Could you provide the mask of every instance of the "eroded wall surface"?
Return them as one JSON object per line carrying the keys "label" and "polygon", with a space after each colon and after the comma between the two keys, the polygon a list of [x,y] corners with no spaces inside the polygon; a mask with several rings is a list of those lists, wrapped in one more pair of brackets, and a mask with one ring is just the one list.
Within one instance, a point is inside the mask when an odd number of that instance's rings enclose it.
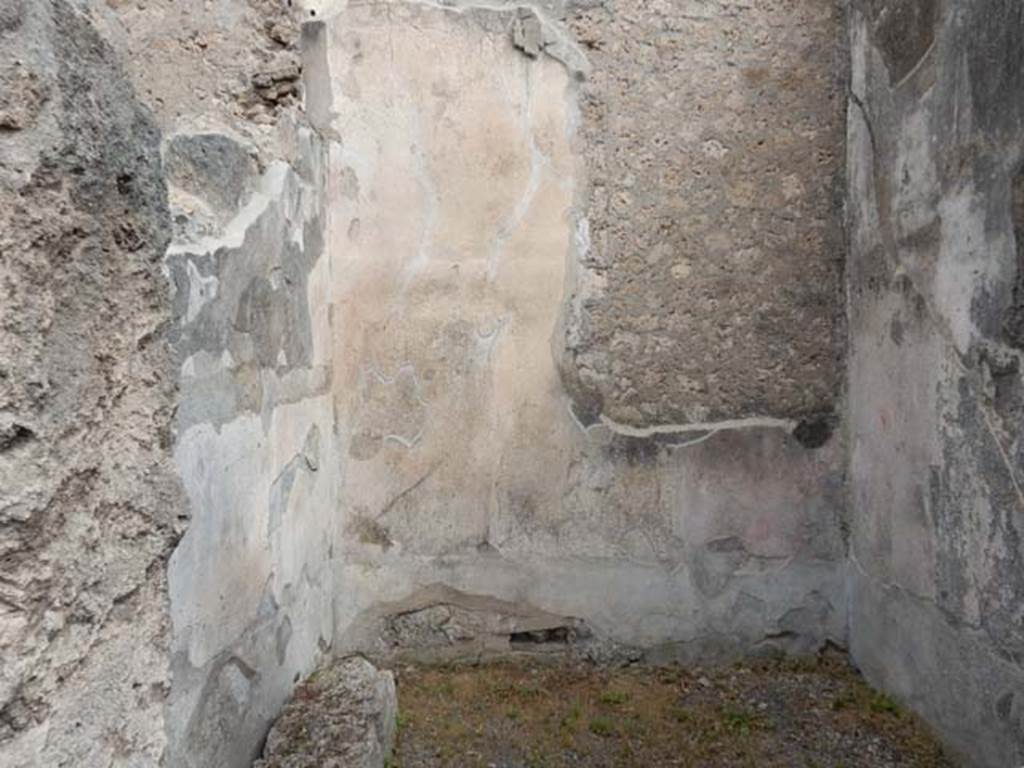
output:
{"label": "eroded wall surface", "polygon": [[[567,324],[581,300],[579,275],[588,257],[581,244],[599,177],[588,162],[603,149],[581,112],[597,65],[556,13],[462,6],[444,9],[416,3],[355,3],[322,7],[316,34],[327,52],[331,100],[316,107],[321,133],[332,136],[326,209],[333,324],[332,394],[338,416],[340,496],[334,603],[338,646],[387,650],[428,637],[469,642],[477,625],[517,636],[516,627],[554,614],[615,642],[645,648],[652,658],[705,658],[773,648],[804,650],[844,635],[842,445],[824,431],[804,445],[790,433],[802,413],[781,401],[775,418],[643,428],[583,419],[565,380]],[[821,313],[820,353],[831,357],[834,299]],[[815,180],[828,187],[831,168]],[[818,94],[827,105],[831,86]],[[663,282],[653,271],[643,281]],[[815,249],[814,265],[827,256]]]}
{"label": "eroded wall surface", "polygon": [[1024,576],[1022,468],[1021,285],[1024,253],[1024,6],[1014,0],[897,3],[880,1],[854,4],[851,32],[853,76],[849,123],[849,170],[851,189],[850,319],[852,343],[850,370],[851,495],[852,499],[851,638],[853,657],[872,682],[885,686],[923,713],[974,766],[1018,765],[1024,757]]}
{"label": "eroded wall surface", "polygon": [[[306,132],[306,167],[274,162],[260,177],[247,179],[254,187],[243,205],[227,212],[223,231],[173,243],[166,258],[175,287],[175,348],[181,359],[181,391],[175,459],[194,516],[169,565],[174,637],[169,727],[174,765],[249,765],[268,726],[293,686],[330,644],[330,534],[336,502],[337,476],[320,470],[334,451],[333,409],[328,390],[325,278],[319,189],[323,186],[317,138]],[[167,158],[173,196],[179,161],[205,177],[199,186],[211,209],[218,204],[218,180],[225,180],[233,191],[238,180],[223,165],[248,156],[222,135],[204,134],[173,138]]]}
{"label": "eroded wall surface", "polygon": [[[330,551],[339,483],[328,458],[336,454],[333,404],[328,390],[330,345],[324,226],[325,144],[302,114],[300,30],[294,14],[284,3],[248,2],[210,4],[174,2],[121,10],[104,19],[110,38],[117,40],[141,89],[150,93],[165,134],[161,149],[174,229],[163,263],[173,302],[169,339],[180,387],[174,424],[174,462],[192,518],[168,565],[172,685],[166,707],[167,763],[176,766],[249,766],[295,682],[309,673],[332,642]],[[305,97],[316,100],[316,56],[305,62],[312,78]]]}
{"label": "eroded wall surface", "polygon": [[0,3],[2,45],[0,113],[4,286],[0,420],[0,653],[0,763],[14,766],[105,765],[248,766],[291,687],[330,646],[330,536],[336,478],[319,470],[335,439],[327,384],[323,242],[323,144],[301,117],[299,31],[291,4],[267,0],[160,0],[143,4],[9,0]]}
{"label": "eroded wall surface", "polygon": [[160,261],[171,237],[171,218],[161,171],[159,130],[124,72],[117,53],[100,37],[90,19],[69,2],[0,2],[0,440],[0,762],[7,766],[157,765],[166,748],[163,708],[169,685],[166,563],[182,527],[184,504],[169,452],[176,377],[167,341],[170,305]]}
{"label": "eroded wall surface", "polygon": [[730,0],[611,0],[576,4],[566,21],[593,66],[581,89],[581,139],[588,178],[577,235],[579,248],[575,295],[567,317],[565,377],[581,420],[603,419],[636,427],[774,418],[829,422],[838,395],[843,341],[841,276],[844,252],[840,216],[845,53],[840,42],[842,3],[821,0],[737,2]]}

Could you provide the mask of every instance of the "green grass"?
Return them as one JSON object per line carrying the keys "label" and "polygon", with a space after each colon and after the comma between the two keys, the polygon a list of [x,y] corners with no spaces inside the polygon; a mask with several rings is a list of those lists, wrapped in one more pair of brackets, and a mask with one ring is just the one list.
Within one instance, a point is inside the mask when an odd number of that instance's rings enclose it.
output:
{"label": "green grass", "polygon": [[[437,756],[438,768],[482,768],[502,755],[513,757],[522,768],[562,768],[592,764],[595,755],[608,756],[608,766],[754,766],[764,756],[768,765],[784,765],[771,757],[780,752],[801,768],[839,767],[818,754],[787,754],[793,739],[822,731],[849,734],[868,733],[898,747],[908,768],[949,768],[940,751],[911,714],[890,697],[870,689],[841,658],[834,661],[756,660],[741,666],[691,672],[674,668],[603,670],[512,662],[450,668],[414,668],[402,673],[400,732],[397,755],[390,768],[424,750]],[[791,682],[795,690],[773,689],[776,679]],[[808,707],[804,689],[816,695],[817,706]],[[699,685],[699,675],[711,676],[715,685]],[[769,695],[773,707],[752,703],[766,700]],[[455,694],[438,699],[439,692],[448,690]]]}
{"label": "green grass", "polygon": [[613,735],[615,731],[614,725],[609,718],[598,717],[591,720],[589,724],[589,729],[591,733],[603,737],[608,737]]}
{"label": "green grass", "polygon": [[884,714],[892,714],[898,716],[902,713],[899,704],[891,697],[883,693],[875,693],[871,698],[869,705],[870,710],[875,713]]}
{"label": "green grass", "polygon": [[756,716],[751,712],[745,709],[729,706],[724,706],[721,711],[721,717],[728,729],[732,731],[746,734],[755,728],[757,724]]}

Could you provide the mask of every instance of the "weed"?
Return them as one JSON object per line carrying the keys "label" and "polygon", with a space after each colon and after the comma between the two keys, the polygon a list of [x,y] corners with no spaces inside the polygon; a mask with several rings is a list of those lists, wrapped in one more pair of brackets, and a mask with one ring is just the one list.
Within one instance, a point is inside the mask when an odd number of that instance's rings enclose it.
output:
{"label": "weed", "polygon": [[833,701],[831,707],[833,711],[841,711],[849,708],[854,705],[855,701],[847,692],[836,697]]}
{"label": "weed", "polygon": [[624,733],[630,737],[635,738],[643,736],[647,730],[642,720],[636,717],[632,717],[624,721],[622,725]]}
{"label": "weed", "polygon": [[589,724],[589,729],[591,733],[603,737],[608,737],[614,734],[615,729],[611,720],[607,718],[599,717],[591,720]]}
{"label": "weed", "polygon": [[897,702],[886,694],[877,692],[872,695],[869,705],[870,710],[875,713],[880,713],[891,714],[899,716],[900,712],[900,708]]}
{"label": "weed", "polygon": [[745,734],[749,733],[756,725],[756,716],[748,710],[727,705],[722,708],[720,715],[729,730],[740,733]]}
{"label": "weed", "polygon": [[438,683],[434,688],[434,695],[441,698],[449,698],[454,695],[454,684],[449,680],[445,680]]}
{"label": "weed", "polygon": [[515,689],[518,695],[528,698],[535,698],[544,696],[547,692],[542,688],[534,684],[525,684],[516,687]]}
{"label": "weed", "polygon": [[693,724],[696,720],[694,713],[687,709],[682,707],[676,707],[671,710],[670,715],[676,722],[683,724]]}
{"label": "weed", "polygon": [[564,728],[575,729],[580,721],[582,714],[582,710],[580,705],[577,701],[572,707],[569,712],[561,718],[560,725]]}
{"label": "weed", "polygon": [[609,705],[621,705],[625,703],[629,700],[629,693],[618,691],[606,691],[600,695],[599,700],[601,703]]}

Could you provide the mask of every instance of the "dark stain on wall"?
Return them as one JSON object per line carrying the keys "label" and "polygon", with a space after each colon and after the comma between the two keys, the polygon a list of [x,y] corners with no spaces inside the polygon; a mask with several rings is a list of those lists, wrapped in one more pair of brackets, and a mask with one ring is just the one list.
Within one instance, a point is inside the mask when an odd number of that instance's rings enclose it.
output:
{"label": "dark stain on wall", "polygon": [[1003,311],[1003,335],[1006,342],[1015,348],[1024,350],[1024,165],[1011,180],[1010,201],[1010,212],[1016,251],[1016,272],[1009,306]]}
{"label": "dark stain on wall", "polygon": [[874,40],[884,59],[889,75],[890,83],[894,85],[900,82],[912,72],[929,50],[934,42],[939,13],[940,0],[869,0],[867,4]]}

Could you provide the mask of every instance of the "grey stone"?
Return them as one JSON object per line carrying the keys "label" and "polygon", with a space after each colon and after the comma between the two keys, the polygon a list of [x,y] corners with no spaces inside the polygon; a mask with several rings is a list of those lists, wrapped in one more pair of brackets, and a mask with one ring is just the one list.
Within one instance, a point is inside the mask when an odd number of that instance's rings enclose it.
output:
{"label": "grey stone", "polygon": [[378,670],[363,657],[351,656],[326,664],[298,686],[268,735],[262,758],[254,763],[253,768],[383,768],[394,744],[397,713],[397,702],[394,678],[391,672]]}
{"label": "grey stone", "polygon": [[236,213],[254,186],[258,172],[257,165],[252,152],[230,137],[220,134],[185,134],[172,137],[167,143],[164,153],[167,177],[170,183],[195,196],[208,201],[217,212],[227,220]]}
{"label": "grey stone", "polygon": [[536,58],[542,52],[544,44],[542,24],[535,14],[525,9],[518,14],[513,22],[512,31],[512,38],[513,44],[531,58]]}
{"label": "grey stone", "polygon": [[24,21],[25,12],[24,5],[24,0],[0,0],[0,34],[11,32],[18,29]]}
{"label": "grey stone", "polygon": [[36,73],[29,70],[18,62],[0,70],[0,132],[22,130],[30,127],[37,117],[48,97],[48,89]]}

